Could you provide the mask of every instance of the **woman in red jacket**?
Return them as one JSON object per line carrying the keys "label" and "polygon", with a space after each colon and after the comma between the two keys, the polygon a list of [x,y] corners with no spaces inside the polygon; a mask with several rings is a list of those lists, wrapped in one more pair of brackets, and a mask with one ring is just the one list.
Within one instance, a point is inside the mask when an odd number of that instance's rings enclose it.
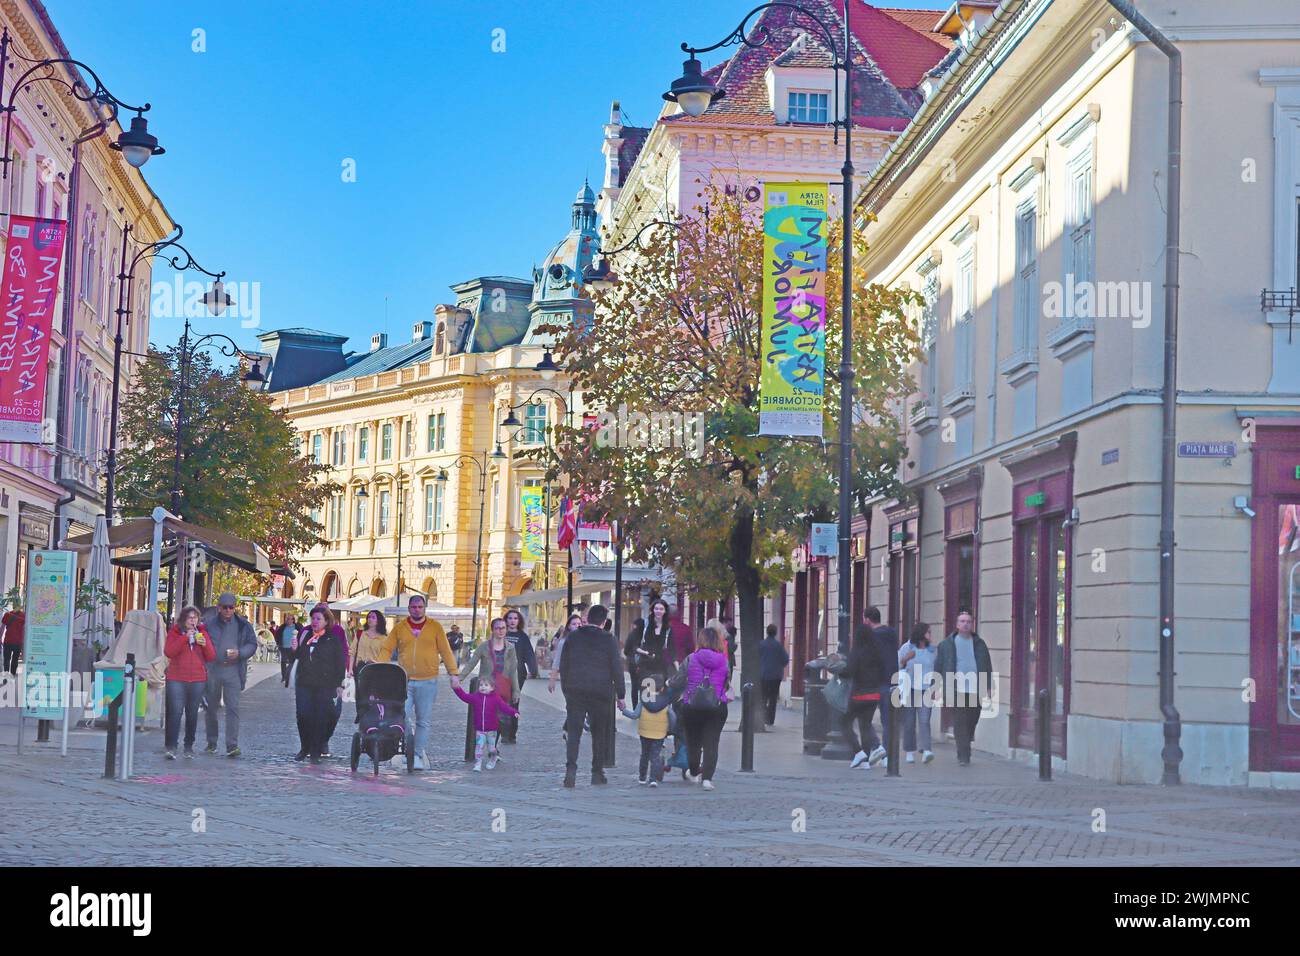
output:
{"label": "woman in red jacket", "polygon": [[164,651],[168,659],[166,688],[165,757],[169,760],[175,760],[182,712],[185,718],[184,754],[186,758],[193,758],[193,746],[197,730],[199,705],[205,691],[207,676],[206,665],[215,659],[215,650],[211,638],[200,622],[200,610],[196,607],[190,606],[183,608],[167,634]]}

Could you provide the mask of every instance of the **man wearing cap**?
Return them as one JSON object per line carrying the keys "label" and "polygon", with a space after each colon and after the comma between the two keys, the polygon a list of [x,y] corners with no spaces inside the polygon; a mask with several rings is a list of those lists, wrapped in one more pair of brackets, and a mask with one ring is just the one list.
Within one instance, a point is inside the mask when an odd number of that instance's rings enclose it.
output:
{"label": "man wearing cap", "polygon": [[212,640],[217,657],[208,665],[205,704],[207,743],[206,752],[215,753],[218,747],[219,724],[216,711],[219,704],[224,703],[226,711],[226,756],[232,758],[240,756],[238,743],[240,695],[246,682],[247,662],[257,651],[257,638],[251,623],[244,617],[235,613],[237,598],[233,593],[225,592],[220,595],[217,608],[209,612],[203,622]]}

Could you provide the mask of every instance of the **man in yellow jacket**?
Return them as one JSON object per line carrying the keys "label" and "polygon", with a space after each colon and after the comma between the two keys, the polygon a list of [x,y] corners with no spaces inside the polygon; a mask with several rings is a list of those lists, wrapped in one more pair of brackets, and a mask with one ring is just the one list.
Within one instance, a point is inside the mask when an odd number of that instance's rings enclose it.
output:
{"label": "man in yellow jacket", "polygon": [[430,765],[426,750],[432,723],[432,711],[438,690],[439,658],[445,666],[454,686],[459,686],[458,670],[455,657],[441,624],[425,617],[426,601],[423,595],[412,595],[408,602],[408,617],[395,625],[383,645],[379,660],[389,659],[396,648],[399,662],[407,673],[408,683],[406,707],[408,720],[415,723],[415,768],[424,770]]}

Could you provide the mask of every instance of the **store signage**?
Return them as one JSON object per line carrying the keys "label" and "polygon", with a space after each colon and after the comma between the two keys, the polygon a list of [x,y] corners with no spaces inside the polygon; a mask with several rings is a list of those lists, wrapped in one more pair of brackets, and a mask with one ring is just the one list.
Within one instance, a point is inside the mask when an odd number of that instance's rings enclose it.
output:
{"label": "store signage", "polygon": [[1027,507],[1040,507],[1044,505],[1046,500],[1045,493],[1040,491],[1026,496],[1024,502]]}
{"label": "store signage", "polygon": [[422,570],[433,569],[441,569],[442,565],[440,562],[426,561],[417,561],[417,567]]}
{"label": "store signage", "polygon": [[1107,465],[1117,463],[1120,458],[1120,450],[1118,448],[1109,450],[1103,452],[1101,458],[1101,465]]}
{"label": "store signage", "polygon": [[24,542],[45,546],[49,545],[50,527],[50,519],[35,515],[20,512],[19,519],[19,536]]}
{"label": "store signage", "polygon": [[907,538],[907,534],[906,530],[899,530],[891,532],[890,538],[891,542],[906,542]]}
{"label": "store signage", "polygon": [[1236,457],[1236,449],[1235,442],[1229,441],[1222,441],[1218,442],[1179,442],[1177,448],[1177,457],[1202,458],[1229,458]]}

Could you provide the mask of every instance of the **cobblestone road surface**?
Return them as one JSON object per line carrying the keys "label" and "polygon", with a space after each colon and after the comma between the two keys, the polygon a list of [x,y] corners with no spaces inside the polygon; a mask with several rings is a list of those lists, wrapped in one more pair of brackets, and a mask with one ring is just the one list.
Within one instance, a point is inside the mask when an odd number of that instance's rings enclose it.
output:
{"label": "cobblestone road surface", "polygon": [[[581,773],[576,791],[563,790],[562,712],[548,701],[528,696],[519,740],[495,771],[475,775],[461,759],[465,709],[443,683],[436,705],[432,770],[411,776],[385,768],[378,778],[348,772],[352,704],[348,704],[332,745],[339,758],[316,767],[291,761],[297,746],[291,693],[271,678],[245,693],[241,760],[199,754],[194,760],[163,761],[157,730],[137,737],[136,779],[126,784],[102,780],[102,745],[89,737],[65,759],[50,744],[15,754],[11,736],[0,741],[0,864],[254,865],[303,864],[629,865],[646,859],[748,866],[818,864],[1295,865],[1300,859],[1300,793],[1194,788],[1119,787],[1070,777],[1039,784],[1032,768],[978,755],[972,768],[956,768],[951,747],[943,744],[933,765],[910,767],[902,780],[798,755],[794,734],[760,736],[758,774],[738,774],[730,740],[712,794],[675,778],[656,790],[636,785],[634,737],[620,736],[619,762],[605,788],[592,788]],[[1105,832],[1093,830],[1098,811],[1105,813]],[[205,832],[193,832],[198,810],[206,821]]]}

